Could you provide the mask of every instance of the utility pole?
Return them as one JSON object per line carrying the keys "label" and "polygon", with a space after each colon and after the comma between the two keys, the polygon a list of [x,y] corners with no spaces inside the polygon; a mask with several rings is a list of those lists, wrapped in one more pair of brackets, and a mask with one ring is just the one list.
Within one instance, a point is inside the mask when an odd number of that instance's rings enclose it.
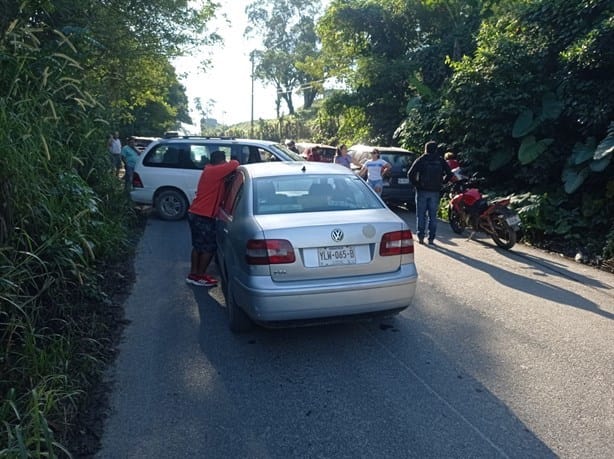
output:
{"label": "utility pole", "polygon": [[254,54],[255,50],[252,50],[250,54],[251,68],[251,110],[250,133],[250,138],[254,138],[254,73],[255,69],[254,58]]}

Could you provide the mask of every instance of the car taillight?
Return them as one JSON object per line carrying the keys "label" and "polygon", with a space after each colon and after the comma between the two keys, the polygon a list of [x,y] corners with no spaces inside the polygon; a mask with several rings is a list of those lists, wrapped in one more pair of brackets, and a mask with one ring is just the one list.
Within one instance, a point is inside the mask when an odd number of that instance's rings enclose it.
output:
{"label": "car taillight", "polygon": [[278,239],[265,239],[261,240],[248,240],[246,250],[246,260],[249,265],[261,265],[276,264],[293,263],[295,260],[294,250],[289,241]]}
{"label": "car taillight", "polygon": [[143,188],[143,184],[141,179],[138,173],[134,172],[133,174],[132,185],[135,188]]}
{"label": "car taillight", "polygon": [[414,251],[412,234],[410,230],[405,230],[403,231],[398,231],[387,233],[383,235],[380,244],[380,250],[379,252],[380,256],[389,256],[414,253]]}

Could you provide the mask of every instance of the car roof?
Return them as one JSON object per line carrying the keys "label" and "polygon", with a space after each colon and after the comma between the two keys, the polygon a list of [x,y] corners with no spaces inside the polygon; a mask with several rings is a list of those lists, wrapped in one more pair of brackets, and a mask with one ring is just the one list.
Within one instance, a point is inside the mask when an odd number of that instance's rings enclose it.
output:
{"label": "car roof", "polygon": [[268,146],[278,144],[280,144],[280,142],[256,139],[245,139],[230,137],[215,137],[193,136],[178,136],[174,137],[169,137],[156,140],[156,144],[172,142],[175,143],[187,143],[210,142],[236,144],[248,144],[258,146]]}
{"label": "car roof", "polygon": [[295,145],[297,146],[301,146],[305,148],[312,148],[316,146],[323,148],[332,149],[336,149],[336,147],[329,145],[320,143],[304,142],[296,142]]}
{"label": "car roof", "polygon": [[275,176],[280,176],[312,174],[345,175],[349,175],[354,176],[351,170],[338,164],[306,161],[272,161],[274,162],[251,163],[240,166],[240,169],[245,169],[249,176],[255,178],[259,178]]}
{"label": "car roof", "polygon": [[370,152],[374,149],[378,149],[382,153],[413,153],[406,149],[399,147],[372,146],[361,144],[357,144],[352,146],[347,150],[362,152],[366,151]]}

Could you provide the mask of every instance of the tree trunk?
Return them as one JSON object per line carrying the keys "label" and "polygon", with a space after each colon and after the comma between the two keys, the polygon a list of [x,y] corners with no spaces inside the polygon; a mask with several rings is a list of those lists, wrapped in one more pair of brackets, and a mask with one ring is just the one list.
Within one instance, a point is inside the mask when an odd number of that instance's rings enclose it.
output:
{"label": "tree trunk", "polygon": [[292,115],[295,113],[292,98],[292,91],[286,91],[280,95],[282,96],[282,97],[285,101],[289,111],[289,114]]}
{"label": "tree trunk", "polygon": [[304,108],[307,109],[311,108],[315,99],[315,98],[318,93],[317,89],[312,88],[310,89],[305,89],[303,92]]}

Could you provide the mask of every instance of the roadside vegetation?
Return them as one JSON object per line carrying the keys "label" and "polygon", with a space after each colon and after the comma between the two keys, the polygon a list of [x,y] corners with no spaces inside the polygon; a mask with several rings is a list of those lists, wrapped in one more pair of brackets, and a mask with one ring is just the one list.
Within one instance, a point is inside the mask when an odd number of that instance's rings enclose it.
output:
{"label": "roadside vegetation", "polygon": [[[82,410],[115,351],[109,339],[121,325],[122,312],[116,303],[118,290],[127,282],[125,262],[130,262],[141,223],[125,195],[121,181],[113,174],[106,147],[107,136],[116,129],[124,136],[134,133],[149,134],[171,129],[187,117],[187,99],[169,60],[182,47],[216,39],[202,35],[203,26],[214,10],[210,4],[198,11],[187,8],[176,11],[177,1],[114,1],[112,8],[105,1],[0,1],[0,230],[0,457],[70,457],[70,439],[88,427],[77,424]],[[173,23],[183,23],[186,27],[171,33],[159,33]],[[93,436],[88,437],[95,452],[97,438]]]}
{"label": "roadside vegetation", "polygon": [[[471,0],[332,0],[324,12],[316,0],[261,0],[248,6],[248,36],[262,39],[262,49],[253,50],[254,76],[277,87],[277,120],[255,120],[253,136],[275,140],[290,138],[327,143],[399,145],[418,152],[431,137],[456,152],[466,168],[487,178],[486,187],[493,194],[512,195],[523,220],[526,241],[543,247],[562,248],[569,254],[581,249],[603,266],[614,260],[614,49],[614,6],[609,0]],[[92,0],[0,1],[0,231],[0,457],[70,457],[79,416],[115,352],[111,338],[122,322],[116,286],[128,283],[126,270],[142,223],[111,170],[105,143],[109,134],[155,136],[189,121],[188,100],[170,59],[193,48],[214,46],[220,39],[205,26],[216,13],[216,3],[167,0],[116,0],[111,3]],[[228,127],[203,127],[203,134],[250,136],[251,123]],[[293,107],[292,93],[302,95],[302,108]]]}
{"label": "roadside vegetation", "polygon": [[[247,28],[247,35],[259,33],[265,47],[255,51],[256,77],[278,88],[278,105],[286,114],[274,123],[258,120],[256,133],[269,137],[305,139],[328,144],[355,143],[398,145],[420,153],[426,140],[434,139],[456,153],[466,171],[485,177],[484,188],[494,195],[511,195],[523,221],[526,242],[574,254],[581,251],[593,262],[614,269],[614,50],[614,4],[607,0],[515,0],[507,1],[462,0],[332,0],[315,25],[316,34],[296,32],[311,30],[315,1],[265,0],[253,3],[250,13],[260,27]],[[304,111],[287,105],[288,93],[308,95],[304,89],[317,94]],[[324,90],[324,80],[339,88]]]}

